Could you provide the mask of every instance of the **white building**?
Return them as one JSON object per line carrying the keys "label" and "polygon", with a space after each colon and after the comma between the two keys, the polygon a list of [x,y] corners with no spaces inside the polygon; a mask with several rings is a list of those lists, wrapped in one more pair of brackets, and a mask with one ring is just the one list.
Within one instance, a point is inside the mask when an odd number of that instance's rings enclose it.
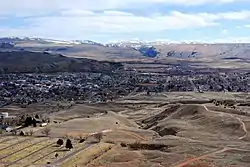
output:
{"label": "white building", "polygon": [[8,112],[4,112],[0,113],[0,118],[8,118],[9,116]]}

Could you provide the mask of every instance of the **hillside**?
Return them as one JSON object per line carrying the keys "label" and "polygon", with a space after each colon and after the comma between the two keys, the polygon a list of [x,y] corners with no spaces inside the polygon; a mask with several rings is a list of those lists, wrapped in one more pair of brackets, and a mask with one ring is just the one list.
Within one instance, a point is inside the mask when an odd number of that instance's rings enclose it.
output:
{"label": "hillside", "polygon": [[[26,133],[34,132],[32,136],[4,135],[0,138],[0,162],[6,166],[12,166],[25,167],[30,166],[91,167],[186,167],[249,167],[250,153],[249,136],[250,124],[250,106],[241,106],[241,101],[249,102],[249,95],[240,93],[208,92],[204,93],[184,92],[176,93],[171,92],[163,94],[155,94],[151,96],[144,94],[138,94],[134,97],[126,96],[118,99],[112,102],[100,103],[84,103],[58,102],[54,101],[50,103],[29,105],[25,108],[18,106],[15,104],[3,107],[0,111],[4,112],[8,112],[12,115],[18,116],[23,114],[38,115],[51,120],[47,127],[25,127],[20,130]],[[58,139],[62,139],[64,144],[69,138],[74,146],[70,149],[66,149],[60,144],[56,144]],[[226,105],[231,101],[234,102],[234,107]],[[43,131],[49,129],[48,135],[44,135]],[[223,102],[216,106],[216,100]],[[222,97],[229,100],[222,101]],[[54,112],[48,112],[52,110],[57,110]]]}
{"label": "hillside", "polygon": [[42,73],[53,72],[111,72],[111,71],[121,67],[122,65],[118,63],[100,62],[93,60],[85,59],[83,58],[79,59],[75,58],[71,58],[60,55],[55,55],[44,52],[40,52],[18,51],[12,51],[10,52],[0,52],[0,71],[5,73],[14,72],[27,72],[31,73],[36,72]]}
{"label": "hillside", "polygon": [[250,44],[243,44],[245,43],[237,44],[221,44],[190,43],[175,43],[153,42],[128,42],[107,44],[103,44],[87,40],[81,41],[64,41],[54,40],[35,38],[0,38],[0,42],[5,43],[5,47],[9,43],[12,47],[8,47],[9,50],[17,50],[38,51],[42,52],[44,51],[52,53],[61,54],[71,57],[76,57],[89,58],[99,60],[117,60],[144,59],[166,59],[170,58],[183,59],[197,59],[216,60],[221,60],[228,59],[236,61],[241,60],[249,60]]}

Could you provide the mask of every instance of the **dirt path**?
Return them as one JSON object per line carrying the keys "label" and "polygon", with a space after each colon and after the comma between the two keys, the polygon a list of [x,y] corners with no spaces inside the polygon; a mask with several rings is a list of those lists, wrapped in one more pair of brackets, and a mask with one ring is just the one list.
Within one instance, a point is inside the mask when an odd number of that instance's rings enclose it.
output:
{"label": "dirt path", "polygon": [[[48,167],[54,167],[59,165],[65,161],[66,160],[74,156],[80,152],[83,151],[88,148],[92,147],[94,144],[90,143],[85,143],[87,144],[83,147],[75,151],[74,151],[67,155],[57,160],[50,165],[45,165]],[[113,131],[109,129],[105,130],[102,130],[104,131],[91,133],[87,136],[92,136],[98,133],[108,133]]]}
{"label": "dirt path", "polygon": [[240,122],[244,132],[245,132],[245,135],[241,137],[237,138],[240,140],[241,140],[247,137],[248,133],[247,129],[244,122],[239,118],[237,116],[237,120]]}
{"label": "dirt path", "polygon": [[147,140],[147,139],[133,132],[131,132],[124,130],[119,130],[117,131],[128,135],[132,137],[137,139],[138,140],[148,141]]}
{"label": "dirt path", "polygon": [[173,167],[184,167],[184,166],[194,162],[198,161],[207,157],[215,154],[224,152],[228,150],[227,148],[223,148],[223,149],[210,153],[204,155],[194,158],[188,160],[182,163],[175,166]]}
{"label": "dirt path", "polygon": [[[224,147],[226,148],[223,148],[223,149],[212,152],[198,157],[190,159],[180,164],[173,166],[176,167],[183,167],[191,163],[198,161],[202,159],[204,159],[208,157],[216,154],[221,153],[232,150],[240,151],[245,152],[250,152],[250,150],[246,150],[237,148]],[[241,123],[241,124],[245,133],[246,133],[245,135],[239,138],[240,139],[246,138],[245,137],[247,134],[247,130],[245,125],[243,121],[239,118],[236,119]],[[208,110],[208,109],[204,104],[203,108],[204,107],[206,111],[210,112],[210,110]],[[233,117],[233,115],[229,114],[230,115]]]}
{"label": "dirt path", "polygon": [[92,146],[94,145],[92,144],[86,144],[85,146],[75,151],[74,151],[67,155],[62,158],[59,159],[54,162],[50,165],[44,165],[48,167],[53,167],[58,166],[64,162],[66,160],[74,156],[80,152],[85,150],[86,149],[91,147]]}
{"label": "dirt path", "polygon": [[22,167],[29,167],[31,163],[32,165],[32,166],[39,161],[43,159],[51,154],[55,153],[57,151],[54,150],[52,151],[37,159],[33,161],[28,165]]}
{"label": "dirt path", "polygon": [[98,160],[102,159],[102,157],[103,157],[109,153],[110,152],[112,152],[110,151],[116,147],[114,146],[113,146],[108,150],[103,152],[103,150],[101,153],[98,157],[90,161],[86,164],[83,166],[87,167],[92,164],[95,164],[96,160],[98,163]]}
{"label": "dirt path", "polygon": [[180,164],[173,166],[174,167],[184,167],[189,164],[200,160],[203,159],[204,159],[210,156],[221,153],[232,150],[240,151],[245,152],[250,152],[250,150],[239,149],[235,148],[226,147],[220,150],[209,153],[195,158],[190,159]]}
{"label": "dirt path", "polygon": [[[103,130],[101,133],[105,134],[103,133],[118,132],[123,133],[128,135],[132,137],[137,139],[138,140],[142,140],[147,141],[147,139],[133,132],[128,131],[121,129],[114,130],[108,129],[109,130]],[[91,133],[87,136],[92,136],[100,132],[93,132],[95,133]]]}
{"label": "dirt path", "polygon": [[[241,140],[247,137],[248,133],[245,123],[238,117],[231,115],[233,114],[227,113],[229,115],[233,118],[236,118],[240,123],[242,128],[245,133],[245,134],[237,139]],[[207,112],[211,112],[204,104],[203,106]]]}

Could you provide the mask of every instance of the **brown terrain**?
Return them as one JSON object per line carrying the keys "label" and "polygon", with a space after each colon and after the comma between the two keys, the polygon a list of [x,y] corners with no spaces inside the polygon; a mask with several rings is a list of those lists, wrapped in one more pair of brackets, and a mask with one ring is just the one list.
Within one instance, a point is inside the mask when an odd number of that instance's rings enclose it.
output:
{"label": "brown terrain", "polygon": [[[0,112],[8,111],[11,116],[17,114],[17,110],[20,112],[41,113],[45,110],[51,121],[47,128],[51,129],[49,136],[40,138],[43,127],[35,128],[33,137],[26,137],[2,136],[0,139],[0,166],[44,166],[83,167],[172,167],[248,167],[250,163],[250,147],[249,142],[250,138],[249,133],[250,128],[249,95],[248,93],[218,93],[210,92],[204,93],[182,92],[176,93],[172,93],[165,93],[153,94],[149,96],[143,93],[137,95],[125,97],[112,102],[92,104],[78,103],[72,105],[66,103],[45,105],[32,105],[25,109],[14,105],[3,108]],[[63,151],[63,148],[55,147],[55,141],[59,138],[71,138],[74,148],[70,151]],[[104,134],[99,143],[93,142],[96,133]],[[84,143],[79,143],[79,139],[89,136]],[[59,154],[58,158],[53,157],[55,153]],[[229,107],[232,102],[235,107]],[[29,131],[29,128],[23,130]]]}
{"label": "brown terrain", "polygon": [[[0,113],[7,112],[11,116],[18,116],[28,114],[34,115],[38,114],[49,119],[48,124],[35,127],[31,126],[19,129],[17,135],[1,131],[0,140],[0,167],[99,167],[250,167],[250,93],[208,92],[201,93],[189,92],[165,92],[161,93],[147,92],[138,93],[134,91],[128,95],[112,101],[93,103],[84,101],[60,102],[55,101],[51,102],[26,105],[11,104],[0,108]],[[163,76],[167,69],[174,69],[178,72],[178,66],[188,71],[191,66],[193,71],[197,71],[209,69],[212,74],[214,69],[228,71],[232,69],[239,72],[249,70],[249,44],[172,44],[154,45],[154,49],[160,53],[152,59],[131,46],[114,46],[110,47],[97,44],[58,44],[41,41],[23,41],[17,40],[14,48],[1,50],[1,55],[0,70],[6,72],[65,72],[106,72],[115,71],[121,68],[134,71],[156,73]],[[64,148],[67,138],[72,141],[73,148],[69,150]],[[60,147],[56,142],[61,138],[65,144]],[[24,131],[24,136],[20,136],[20,130]],[[112,62],[99,62],[103,60],[114,61]],[[153,83],[147,84],[143,86],[149,86]],[[91,60],[85,58],[96,59]]]}
{"label": "brown terrain", "polygon": [[[161,63],[166,64],[170,62],[188,62],[194,65],[200,64],[199,65],[204,67],[223,68],[248,68],[250,60],[249,54],[250,48],[250,44],[224,43],[226,44],[192,44],[194,43],[186,44],[185,43],[179,44],[168,44],[164,43],[160,44],[154,43],[146,44],[140,43],[123,43],[125,44],[104,45],[97,43],[83,43],[79,44],[71,43],[60,43],[45,41],[42,39],[10,39],[0,38],[0,42],[3,41],[12,42],[15,44],[12,48],[7,50],[23,50],[30,51],[41,52],[45,51],[54,54],[61,54],[69,57],[86,58],[102,61],[131,62],[136,62]],[[146,47],[146,51],[152,51],[156,53],[152,58],[150,54],[143,54],[140,48]],[[7,49],[0,49],[5,50]]]}

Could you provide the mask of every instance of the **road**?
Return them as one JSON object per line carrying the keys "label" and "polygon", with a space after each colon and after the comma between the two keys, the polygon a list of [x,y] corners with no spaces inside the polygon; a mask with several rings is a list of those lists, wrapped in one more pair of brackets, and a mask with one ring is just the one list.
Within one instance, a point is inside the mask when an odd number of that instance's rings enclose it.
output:
{"label": "road", "polygon": [[[87,149],[93,146],[95,144],[91,143],[85,143],[87,144],[83,147],[75,151],[74,151],[62,158],[61,158],[49,165],[45,165],[48,167],[53,167],[60,166],[62,162],[63,163],[66,160],[85,150],[86,149]],[[148,140],[143,137],[135,133],[126,131],[127,130],[118,130],[118,131],[129,135],[132,136],[137,139],[142,140]],[[91,133],[87,136],[92,136],[98,133],[109,133],[114,131],[110,129],[106,129],[108,130],[104,130],[100,132],[97,132]]]}
{"label": "road", "polygon": [[55,167],[60,165],[66,160],[74,156],[80,152],[83,151],[88,148],[92,147],[94,144],[87,143],[85,146],[75,151],[74,151],[67,155],[62,158],[61,158],[57,160],[51,164],[49,165],[45,165],[48,167]]}

